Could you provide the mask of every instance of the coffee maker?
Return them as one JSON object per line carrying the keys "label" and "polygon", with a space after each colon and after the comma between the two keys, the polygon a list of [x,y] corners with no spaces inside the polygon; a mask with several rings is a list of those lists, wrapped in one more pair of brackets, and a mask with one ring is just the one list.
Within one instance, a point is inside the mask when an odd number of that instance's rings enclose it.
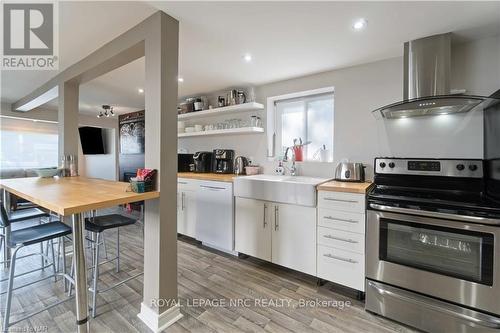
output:
{"label": "coffee maker", "polygon": [[201,151],[199,152],[195,152],[193,156],[194,164],[194,172],[201,173],[209,173],[211,169],[212,165],[212,153],[210,152],[205,152]]}
{"label": "coffee maker", "polygon": [[234,150],[220,149],[214,149],[212,156],[212,165],[214,173],[220,173],[229,174],[234,172],[234,157],[235,153]]}

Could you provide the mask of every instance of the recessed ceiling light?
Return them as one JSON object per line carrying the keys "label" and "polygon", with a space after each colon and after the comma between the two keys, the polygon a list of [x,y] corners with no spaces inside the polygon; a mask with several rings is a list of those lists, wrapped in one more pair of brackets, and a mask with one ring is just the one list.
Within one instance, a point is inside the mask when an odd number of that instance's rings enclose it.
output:
{"label": "recessed ceiling light", "polygon": [[252,60],[252,55],[247,53],[248,54],[244,54],[243,57],[244,61],[247,62],[251,62]]}
{"label": "recessed ceiling light", "polygon": [[142,94],[143,92],[144,94],[144,89],[143,88],[139,88],[138,91],[138,92]]}
{"label": "recessed ceiling light", "polygon": [[183,77],[178,77],[178,82],[183,83],[181,82],[185,82],[184,81]]}
{"label": "recessed ceiling light", "polygon": [[364,19],[363,18],[356,20],[353,25],[353,28],[358,31],[364,29],[366,27],[367,23],[368,22]]}

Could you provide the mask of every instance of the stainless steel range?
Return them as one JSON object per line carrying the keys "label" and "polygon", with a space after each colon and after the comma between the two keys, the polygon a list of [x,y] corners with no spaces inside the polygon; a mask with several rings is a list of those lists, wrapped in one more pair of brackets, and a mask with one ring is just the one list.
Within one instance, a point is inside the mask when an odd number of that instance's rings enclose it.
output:
{"label": "stainless steel range", "polygon": [[371,311],[429,332],[500,332],[500,206],[483,196],[484,189],[483,160],[436,160],[388,158],[376,158],[375,163],[375,185],[368,195],[366,254],[366,309]]}

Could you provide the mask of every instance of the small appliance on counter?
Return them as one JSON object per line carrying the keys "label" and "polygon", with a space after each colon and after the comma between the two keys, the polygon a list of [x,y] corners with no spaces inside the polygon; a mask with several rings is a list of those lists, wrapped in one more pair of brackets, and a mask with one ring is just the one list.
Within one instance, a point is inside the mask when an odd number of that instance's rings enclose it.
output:
{"label": "small appliance on counter", "polygon": [[212,167],[214,173],[222,173],[229,174],[234,172],[234,154],[235,156],[234,150],[220,149],[214,149],[212,157]]}
{"label": "small appliance on counter", "polygon": [[191,170],[190,165],[194,164],[193,154],[183,153],[178,153],[178,172],[190,172]]}
{"label": "small appliance on counter", "polygon": [[212,153],[210,152],[206,152],[203,151],[199,152],[195,152],[193,156],[194,164],[194,172],[201,173],[207,173],[211,172],[212,168]]}
{"label": "small appliance on counter", "polygon": [[352,182],[365,182],[365,174],[364,170],[365,166],[361,163],[344,162],[340,162],[337,166],[335,172],[335,180],[341,181]]}
{"label": "small appliance on counter", "polygon": [[246,174],[246,168],[249,164],[249,162],[247,158],[243,156],[238,156],[235,158],[234,167],[234,173],[237,175],[242,175]]}

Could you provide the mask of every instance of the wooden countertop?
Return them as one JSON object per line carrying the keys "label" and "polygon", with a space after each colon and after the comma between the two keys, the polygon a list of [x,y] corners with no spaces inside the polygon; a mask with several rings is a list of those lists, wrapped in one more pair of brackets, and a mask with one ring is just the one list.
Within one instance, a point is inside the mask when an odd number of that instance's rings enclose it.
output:
{"label": "wooden countertop", "polygon": [[89,211],[96,209],[106,208],[122,204],[139,201],[158,198],[161,194],[157,191],[143,193],[127,192],[130,183],[80,177],[67,177],[43,178],[33,177],[31,178],[0,179],[0,188],[4,188],[7,191],[47,209],[64,216]]}
{"label": "wooden countertop", "polygon": [[351,182],[330,181],[325,183],[318,185],[317,190],[326,191],[346,192],[351,193],[356,193],[365,194],[373,183],[370,182],[359,183]]}
{"label": "wooden countertop", "polygon": [[237,176],[233,174],[225,174],[207,173],[203,173],[183,172],[179,172],[178,174],[178,178],[194,179],[201,180],[214,181],[229,182],[233,182],[234,178],[238,177]]}

